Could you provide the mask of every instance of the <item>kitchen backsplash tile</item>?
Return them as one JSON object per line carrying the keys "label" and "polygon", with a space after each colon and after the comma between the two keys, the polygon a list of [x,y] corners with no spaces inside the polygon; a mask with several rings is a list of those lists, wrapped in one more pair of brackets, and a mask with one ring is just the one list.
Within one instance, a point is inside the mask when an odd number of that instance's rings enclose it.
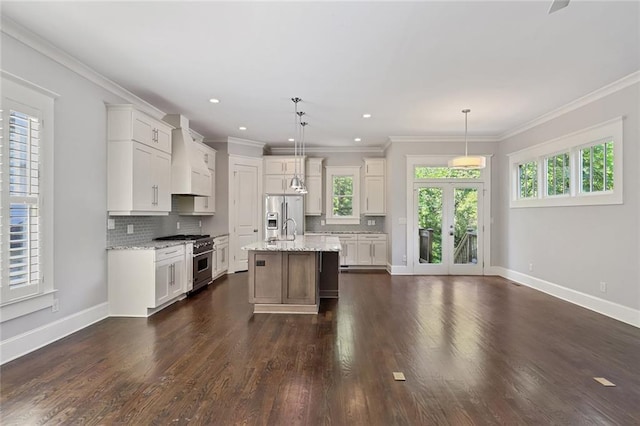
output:
{"label": "kitchen backsplash tile", "polygon": [[[338,232],[342,231],[369,232],[384,232],[385,216],[367,216],[361,215],[360,224],[356,225],[321,225],[321,221],[326,219],[324,215],[320,216],[306,216],[305,221],[305,232]],[[368,225],[368,221],[372,220],[375,221],[375,225]]]}
{"label": "kitchen backsplash tile", "polygon": [[[158,237],[177,234],[201,234],[202,230],[200,225],[201,217],[197,216],[180,216],[177,212],[177,196],[172,196],[172,212],[167,216],[113,216],[108,219],[114,219],[115,225],[115,229],[111,230],[107,230],[107,247],[114,246],[144,243]],[[127,226],[131,224],[134,228],[133,234],[127,234]],[[180,229],[177,229],[176,223],[180,222]]]}

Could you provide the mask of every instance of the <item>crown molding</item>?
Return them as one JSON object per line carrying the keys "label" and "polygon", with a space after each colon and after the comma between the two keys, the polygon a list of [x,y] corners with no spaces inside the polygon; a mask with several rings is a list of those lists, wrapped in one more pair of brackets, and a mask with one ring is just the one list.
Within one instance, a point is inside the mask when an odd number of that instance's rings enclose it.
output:
{"label": "crown molding", "polygon": [[[361,147],[351,147],[329,146],[314,146],[314,147],[305,147],[305,153],[323,154],[338,153],[377,153],[375,154],[383,153],[383,147],[379,146]],[[295,150],[291,147],[271,147],[270,152],[275,155],[293,155]]]}
{"label": "crown molding", "polygon": [[267,145],[263,142],[256,141],[245,139],[233,137],[228,137],[227,139],[227,143],[236,145],[245,146],[262,149]]}
{"label": "crown molding", "polygon": [[[395,143],[430,143],[453,142],[465,142],[465,138],[457,135],[427,135],[423,136],[389,136],[389,141],[384,145]],[[499,137],[490,135],[488,136],[467,136],[467,142],[497,142]]]}
{"label": "crown molding", "polygon": [[86,79],[108,91],[122,98],[147,114],[161,121],[166,113],[130,92],[111,80],[92,69],[67,53],[31,31],[3,15],[0,19],[0,31],[37,51],[52,60],[62,65]]}
{"label": "crown molding", "polygon": [[500,135],[496,140],[502,141],[524,132],[561,116],[605,97],[632,85],[640,83],[640,70],[632,73],[622,78],[570,102],[556,109],[542,115],[535,119],[506,132]]}

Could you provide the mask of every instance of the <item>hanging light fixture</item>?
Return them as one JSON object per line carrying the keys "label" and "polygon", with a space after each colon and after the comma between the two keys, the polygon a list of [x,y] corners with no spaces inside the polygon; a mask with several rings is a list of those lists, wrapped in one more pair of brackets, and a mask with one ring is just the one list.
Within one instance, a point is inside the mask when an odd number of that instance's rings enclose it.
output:
{"label": "hanging light fixture", "polygon": [[294,108],[295,112],[294,117],[294,154],[295,168],[294,175],[290,183],[290,188],[297,190],[301,187],[301,183],[300,179],[298,175],[298,144],[296,136],[298,129],[298,117],[300,116],[298,112],[298,104],[301,100],[301,98],[295,97],[291,99],[294,104]]}
{"label": "hanging light fixture", "polygon": [[[304,160],[305,152],[305,128],[308,123],[300,121],[301,131],[301,139],[300,160],[300,164]],[[303,195],[308,193],[304,179],[301,176],[300,181],[300,187],[295,191]],[[299,168],[302,170],[302,167]]]}
{"label": "hanging light fixture", "polygon": [[486,167],[486,158],[482,156],[469,156],[468,153],[467,130],[467,116],[471,109],[465,109],[461,112],[465,114],[465,155],[454,158],[448,162],[449,167],[453,168],[462,169],[482,169]]}

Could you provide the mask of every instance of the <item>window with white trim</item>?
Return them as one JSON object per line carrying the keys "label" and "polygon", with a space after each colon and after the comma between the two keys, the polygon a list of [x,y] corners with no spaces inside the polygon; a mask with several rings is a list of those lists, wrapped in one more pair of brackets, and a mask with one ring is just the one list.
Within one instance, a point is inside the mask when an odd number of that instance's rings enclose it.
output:
{"label": "window with white trim", "polygon": [[527,207],[622,204],[622,175],[623,119],[619,117],[600,124],[514,153],[509,155],[511,190],[510,207]]}
{"label": "window with white trim", "polygon": [[518,165],[518,193],[520,199],[533,198],[538,197],[538,165],[536,161],[532,161],[524,163]]}
{"label": "window with white trim", "polygon": [[[51,219],[52,214],[51,207],[43,208],[44,188],[52,189],[52,164],[44,164],[53,158],[52,152],[48,152],[45,160],[43,152],[52,147],[52,139],[45,136],[43,125],[44,118],[53,119],[53,97],[43,89],[33,87],[13,76],[3,72],[2,85],[3,89],[0,149],[0,183],[2,195],[0,199],[0,273],[2,278],[0,288],[0,303],[3,321],[50,306],[53,301],[53,287],[52,276],[48,277],[50,281],[45,285],[45,272],[52,273],[51,251],[52,243],[51,226],[44,226],[46,214]],[[43,241],[47,241],[48,245],[44,246]]]}
{"label": "window with white trim", "polygon": [[360,179],[360,167],[344,166],[326,166],[326,187],[327,193],[326,224],[360,224],[360,212],[359,207],[360,193],[359,189]]}
{"label": "window with white trim", "polygon": [[546,181],[546,196],[566,195],[570,193],[571,174],[570,169],[569,152],[559,154],[545,157]]}

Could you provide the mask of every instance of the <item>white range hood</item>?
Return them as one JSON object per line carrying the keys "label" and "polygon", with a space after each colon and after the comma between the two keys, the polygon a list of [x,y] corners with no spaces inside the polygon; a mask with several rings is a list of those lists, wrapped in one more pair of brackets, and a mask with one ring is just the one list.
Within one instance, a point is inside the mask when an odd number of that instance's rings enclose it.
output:
{"label": "white range hood", "polygon": [[199,196],[211,196],[211,182],[209,169],[205,163],[203,155],[196,147],[196,143],[191,136],[189,129],[189,121],[186,117],[176,114],[171,114],[164,117],[164,121],[176,128],[172,131],[172,165],[171,169],[172,175],[171,194]]}

